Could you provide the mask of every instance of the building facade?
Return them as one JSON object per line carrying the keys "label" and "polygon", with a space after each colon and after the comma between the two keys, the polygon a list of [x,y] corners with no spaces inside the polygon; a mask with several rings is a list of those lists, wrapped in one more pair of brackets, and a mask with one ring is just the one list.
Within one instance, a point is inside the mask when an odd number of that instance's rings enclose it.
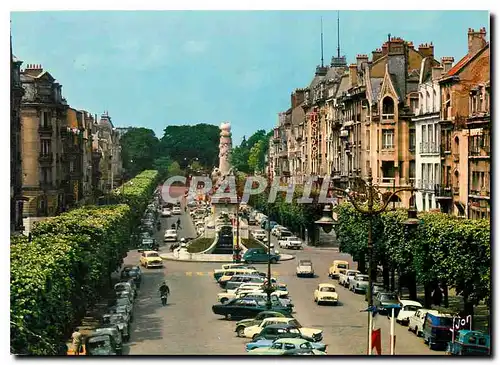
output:
{"label": "building facade", "polygon": [[62,86],[55,81],[54,77],[39,65],[29,65],[26,69],[21,72],[21,80],[25,93],[22,98],[21,109],[21,120],[22,166],[23,176],[22,193],[27,199],[23,208],[23,217],[39,217],[56,215],[65,208],[64,191],[62,187],[63,174],[60,163],[63,153],[61,133],[67,124],[67,112],[68,106],[66,101],[62,96]]}
{"label": "building facade", "polygon": [[22,166],[21,120],[21,102],[24,92],[21,81],[21,69],[22,61],[19,61],[12,53],[12,45],[11,43],[10,78],[10,126],[11,130],[10,155],[10,181],[11,185],[10,194],[10,229],[12,233],[23,231],[23,209],[24,199],[22,193],[22,179],[23,175]]}
{"label": "building facade", "polygon": [[[472,177],[469,173],[469,161],[483,160],[469,157],[469,137],[475,128],[468,128],[468,121],[472,115],[483,114],[485,110],[486,85],[490,79],[490,57],[489,44],[486,40],[486,31],[483,27],[480,31],[468,30],[468,53],[440,79],[441,99],[440,125],[441,137],[440,153],[441,157],[441,185],[436,195],[442,211],[460,216],[467,217],[470,211],[478,209],[480,215],[487,213],[489,208],[485,204],[477,201],[489,201],[489,171],[482,171],[487,164],[480,164],[484,167],[474,166],[475,175],[474,179],[474,188],[480,186],[486,195],[477,200],[476,189],[469,194],[469,184]],[[475,104],[471,102],[471,97],[479,86],[485,90],[480,93],[481,99]],[[482,205],[469,208],[469,195],[471,196],[471,201]],[[481,182],[475,182],[479,175]]]}

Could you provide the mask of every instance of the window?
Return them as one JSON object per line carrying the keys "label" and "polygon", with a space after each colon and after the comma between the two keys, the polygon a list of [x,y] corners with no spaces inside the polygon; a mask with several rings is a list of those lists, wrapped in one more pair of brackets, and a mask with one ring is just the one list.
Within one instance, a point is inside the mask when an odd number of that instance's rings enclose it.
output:
{"label": "window", "polygon": [[370,130],[366,130],[366,150],[370,150],[371,141],[370,140]]}
{"label": "window", "polygon": [[410,129],[409,132],[409,147],[410,151],[414,151],[415,150],[416,138],[415,133],[415,129]]}
{"label": "window", "polygon": [[47,184],[51,182],[51,168],[49,167],[42,167],[41,172],[41,182]]}
{"label": "window", "polygon": [[382,130],[382,149],[393,149],[394,147],[394,130],[392,129],[388,129],[390,130]]}
{"label": "window", "polygon": [[422,203],[422,210],[425,211],[426,211],[426,194],[423,194]]}
{"label": "window", "polygon": [[424,145],[427,141],[427,127],[426,125],[422,125],[421,127],[422,131],[422,142],[424,142]]}
{"label": "window", "polygon": [[51,153],[51,140],[49,139],[42,139],[41,142],[41,154],[44,155],[50,155]]}
{"label": "window", "polygon": [[50,127],[51,125],[51,123],[50,112],[43,111],[41,115],[41,126],[44,127]]}
{"label": "window", "polygon": [[387,96],[383,99],[382,108],[382,114],[392,118],[394,115],[394,101],[391,97]]}
{"label": "window", "polygon": [[426,109],[428,113],[431,112],[431,99],[430,94],[427,90],[426,95]]}

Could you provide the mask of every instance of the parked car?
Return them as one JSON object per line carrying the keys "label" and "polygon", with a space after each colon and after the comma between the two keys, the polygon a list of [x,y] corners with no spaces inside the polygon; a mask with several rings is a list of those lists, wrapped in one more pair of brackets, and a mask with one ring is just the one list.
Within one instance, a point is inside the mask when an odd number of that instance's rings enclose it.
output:
{"label": "parked car", "polygon": [[367,290],[369,283],[369,276],[364,274],[358,274],[354,276],[354,277],[350,282],[349,286],[349,290],[355,293],[365,293]]}
{"label": "parked car", "polygon": [[[256,300],[256,299],[239,298],[233,300],[226,304],[216,304],[211,307],[214,314],[225,316],[226,319],[239,318],[250,318],[254,317],[259,313],[269,309],[266,304],[266,302]],[[273,299],[271,303],[272,305],[271,310],[283,313],[291,313],[291,308],[282,306],[280,302]]]}
{"label": "parked car", "polygon": [[[376,284],[372,284],[372,298],[375,298],[378,293],[386,291],[385,287],[380,283],[374,283]],[[368,301],[368,289],[365,294],[365,301]]]}
{"label": "parked car", "polygon": [[[257,348],[267,348],[272,346],[275,342],[280,340],[279,336],[278,338],[273,340],[271,339],[262,339],[252,342],[248,343],[245,350],[250,351]],[[314,349],[321,351],[326,352],[327,345],[321,342],[312,342],[311,339],[301,335],[299,331],[296,337],[284,336],[284,338],[289,339],[294,339],[294,338],[303,340],[307,341],[311,344]],[[268,326],[269,327],[274,327],[278,325]]]}
{"label": "parked car", "polygon": [[297,338],[282,338],[277,340],[269,347],[261,347],[253,349],[248,352],[251,355],[284,355],[287,351],[294,350],[306,350],[311,352],[315,355],[326,355],[326,353],[322,351],[315,349],[312,344],[308,341],[303,339]]}
{"label": "parked car", "polygon": [[271,255],[269,256],[266,249],[262,248],[249,248],[245,253],[242,258],[243,258],[244,262],[249,264],[253,263],[262,262],[266,262],[266,264],[269,260],[272,264],[276,264],[280,259],[280,255],[276,252],[271,252]]}
{"label": "parked car", "polygon": [[108,325],[99,327],[95,329],[95,334],[100,334],[109,335],[113,337],[115,344],[115,351],[117,355],[122,355],[122,350],[123,350],[122,346],[123,342],[122,335],[117,325],[111,324]]}
{"label": "parked car", "polygon": [[306,276],[310,277],[314,277],[315,275],[313,267],[311,260],[299,260],[296,270],[296,273],[297,277],[302,277]]}
{"label": "parked car", "polygon": [[135,284],[134,284],[133,280],[129,281],[131,282],[125,281],[120,282],[116,284],[115,283],[114,290],[116,293],[125,291],[129,291],[133,293],[133,297],[135,298],[137,297],[137,293]]}
{"label": "parked car", "polygon": [[163,261],[158,252],[156,251],[144,251],[141,256],[140,261],[141,266],[145,267],[146,269],[154,267],[158,268],[159,267],[163,267]]}
{"label": "parked car", "polygon": [[130,306],[124,305],[117,305],[109,308],[109,313],[113,314],[115,313],[122,314],[127,322],[127,323],[131,323],[133,320],[132,309]]}
{"label": "parked car", "polygon": [[330,303],[334,305],[338,305],[338,294],[336,291],[335,285],[328,283],[320,283],[314,292],[314,301],[319,305],[322,303]]}
{"label": "parked car", "polygon": [[85,338],[85,351],[87,356],[110,356],[117,355],[116,351],[117,345],[112,335],[103,333],[95,333]]}
{"label": "parked car", "polygon": [[380,313],[387,313],[387,307],[390,306],[397,305],[400,303],[398,297],[396,293],[386,292],[380,292],[374,297],[373,302],[373,306],[377,307],[377,311]]}
{"label": "parked car", "polygon": [[301,333],[308,337],[315,339],[317,341],[321,341],[322,337],[322,330],[313,328],[302,327],[302,326],[295,318],[279,317],[271,317],[263,320],[259,325],[249,326],[244,329],[244,336],[248,338],[252,338],[254,340],[258,337],[262,329],[270,325],[285,323],[294,326],[299,329]]}
{"label": "parked car", "polygon": [[478,331],[464,330],[460,330],[457,334],[454,341],[449,342],[446,352],[451,355],[462,355],[466,356],[475,355],[484,355],[482,356],[490,355],[491,351],[491,347],[490,336]]}
{"label": "parked car", "polygon": [[171,217],[172,215],[172,211],[168,208],[164,208],[162,211],[161,216],[164,217]]}
{"label": "parked car", "polygon": [[400,300],[401,305],[401,309],[399,310],[396,318],[396,322],[403,325],[408,325],[410,317],[414,315],[416,311],[424,307],[418,302],[410,300]]}
{"label": "parked car", "polygon": [[154,250],[156,245],[155,244],[155,239],[153,238],[143,238],[141,241],[141,242],[138,247],[138,252],[142,252],[147,251]]}
{"label": "parked car", "polygon": [[266,282],[263,278],[258,275],[254,274],[255,275],[236,275],[224,284],[222,283],[221,287],[225,288],[228,292],[229,291],[239,288],[243,283],[254,283],[263,285]]}
{"label": "parked car", "polygon": [[[425,319],[426,313],[432,310],[421,308],[416,311],[413,315],[409,317],[408,330],[414,332],[418,338],[419,337],[423,334],[422,333],[423,327]],[[437,314],[440,312],[436,311],[432,311],[433,313]]]}
{"label": "parked car", "polygon": [[452,339],[453,322],[453,318],[450,314],[437,313],[437,314],[430,311],[426,313],[426,315],[423,326],[422,335],[424,343],[428,345],[429,349],[439,348],[446,349],[448,344]]}
{"label": "parked car", "polygon": [[265,230],[261,229],[253,231],[252,230],[252,235],[255,239],[259,240],[263,240],[263,239],[267,238],[267,232]]}
{"label": "parked car", "polygon": [[[258,300],[266,301],[267,299],[267,293],[264,292],[263,289],[259,289],[250,292],[246,292],[240,293],[241,294],[237,297],[244,298],[254,298]],[[271,294],[271,298],[274,298],[278,300],[283,306],[294,307],[292,303],[290,298],[281,298],[276,292],[272,292]]]}
{"label": "parked car", "polygon": [[167,242],[176,242],[178,239],[177,230],[173,229],[167,229],[165,232],[164,237],[164,241]]}
{"label": "parked car", "polygon": [[172,214],[175,215],[181,215],[182,213],[181,208],[178,206],[174,206],[172,210]]}
{"label": "parked car", "polygon": [[302,242],[298,237],[294,236],[290,236],[286,237],[283,237],[279,239],[278,243],[280,248],[292,249],[296,249],[298,250],[303,249]]}
{"label": "parked car", "polygon": [[108,324],[112,324],[117,325],[120,331],[121,331],[122,337],[125,341],[128,341],[130,337],[130,329],[128,323],[123,315],[118,313],[113,313],[115,314],[105,314],[103,317],[103,324],[107,325]]}
{"label": "parked car", "polygon": [[255,318],[249,318],[241,320],[237,322],[235,327],[235,331],[238,337],[244,337],[244,329],[250,326],[259,325],[264,319],[272,317],[284,317],[292,315],[273,311],[264,311],[257,314]]}
{"label": "parked car", "polygon": [[139,266],[131,265],[126,265],[122,270],[120,276],[121,280],[130,278],[134,280],[135,285],[139,288],[141,284],[142,280],[142,272]]}
{"label": "parked car", "polygon": [[223,276],[225,271],[232,269],[247,269],[256,270],[255,267],[240,263],[235,263],[237,264],[226,264],[222,265],[221,269],[215,269],[214,272],[214,279],[217,281]]}
{"label": "parked car", "polygon": [[283,322],[278,324],[270,325],[263,328],[259,334],[254,340],[254,342],[264,339],[270,340],[274,340],[278,338],[294,338],[299,337],[307,340],[311,342],[318,342],[322,340],[316,338],[316,339],[309,337],[302,333],[298,327],[294,325]]}
{"label": "parked car", "polygon": [[354,278],[354,277],[356,274],[360,274],[361,272],[357,270],[346,270],[345,273],[341,272],[339,276],[339,284],[347,288],[349,287],[349,281]]}

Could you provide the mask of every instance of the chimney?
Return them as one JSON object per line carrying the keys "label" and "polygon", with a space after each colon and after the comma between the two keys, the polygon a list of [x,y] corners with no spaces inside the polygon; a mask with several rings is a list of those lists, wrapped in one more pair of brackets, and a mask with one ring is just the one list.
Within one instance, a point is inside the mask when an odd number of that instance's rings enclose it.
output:
{"label": "chimney", "polygon": [[486,45],[486,31],[485,26],[478,31],[474,31],[474,29],[470,28],[469,27],[468,34],[468,54],[472,55],[476,53]]}
{"label": "chimney", "polygon": [[434,47],[432,41],[430,44],[424,43],[426,44],[420,44],[418,50],[423,56],[424,57],[434,57]]}
{"label": "chimney", "polygon": [[432,67],[432,80],[436,80],[440,78],[444,72],[446,72],[442,66],[436,66]]}
{"label": "chimney", "polygon": [[304,89],[298,89],[292,94],[294,99],[295,104],[293,105],[293,109],[294,108],[299,105],[300,105],[304,102],[305,94],[303,90]]}
{"label": "chimney", "polygon": [[356,58],[357,64],[357,69],[360,71],[362,71],[363,67],[363,64],[368,62],[369,59],[367,55],[363,54],[358,54]]}
{"label": "chimney", "polygon": [[382,46],[382,53],[383,55],[387,55],[388,53],[389,46],[388,42],[385,42]]}
{"label": "chimney", "polygon": [[349,67],[349,74],[350,86],[352,87],[357,86],[357,64],[350,64]]}
{"label": "chimney", "polygon": [[297,93],[293,92],[291,94],[291,107],[292,109],[296,107],[296,94]]}
{"label": "chimney", "polygon": [[372,52],[372,62],[374,62],[383,56],[383,54],[382,49],[378,48],[380,49],[377,49],[373,51]]}
{"label": "chimney", "polygon": [[441,63],[443,68],[443,72],[446,73],[451,69],[454,61],[454,58],[452,57],[442,57],[441,59]]}
{"label": "chimney", "polygon": [[41,65],[31,64],[27,64],[26,69],[25,67],[24,73],[29,75],[32,76],[37,76],[44,71]]}
{"label": "chimney", "polygon": [[414,49],[414,45],[412,41],[408,41],[410,42],[407,42],[407,45],[408,49]]}

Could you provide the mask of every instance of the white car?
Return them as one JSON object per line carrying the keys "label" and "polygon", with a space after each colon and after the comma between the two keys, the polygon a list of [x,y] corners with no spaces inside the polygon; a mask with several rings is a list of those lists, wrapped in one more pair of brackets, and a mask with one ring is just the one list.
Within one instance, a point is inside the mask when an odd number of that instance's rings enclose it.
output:
{"label": "white car", "polygon": [[161,213],[161,216],[164,217],[171,217],[172,215],[172,211],[168,208],[164,208]]}
{"label": "white car", "polygon": [[304,277],[302,276],[314,277],[314,271],[312,262],[309,260],[300,260],[296,269],[296,273],[297,277]]}
{"label": "white car", "polygon": [[314,292],[314,301],[319,305],[322,303],[331,303],[334,305],[338,305],[338,294],[336,291],[335,285],[328,283],[320,283]]}
{"label": "white car", "polygon": [[433,310],[425,309],[421,308],[416,311],[414,315],[410,316],[409,321],[408,327],[408,331],[412,331],[413,332],[419,337],[421,336],[426,315],[429,312],[436,315],[440,312]]}
{"label": "white car", "polygon": [[407,325],[409,324],[409,320],[411,316],[415,315],[416,311],[424,307],[418,302],[410,300],[400,300],[401,306],[401,308],[396,318],[396,322],[403,325]]}
{"label": "white car", "polygon": [[177,231],[174,229],[167,229],[164,235],[164,241],[167,242],[176,242],[178,239]]}
{"label": "white car", "polygon": [[261,230],[256,230],[252,232],[252,236],[256,239],[259,240],[263,240],[267,238],[267,232],[265,230],[259,229]]}
{"label": "white car", "polygon": [[174,207],[173,208],[172,213],[175,215],[181,215],[181,208],[177,206],[176,206]]}
{"label": "white car", "polygon": [[292,249],[296,249],[298,250],[303,249],[302,242],[298,237],[292,236],[290,237],[286,237],[278,241],[280,248]]}
{"label": "white car", "polygon": [[321,341],[323,337],[322,335],[323,331],[320,329],[312,328],[308,328],[302,327],[300,323],[294,318],[280,317],[270,317],[264,319],[259,325],[249,326],[244,329],[244,337],[255,339],[258,336],[262,329],[269,325],[276,324],[288,324],[298,328],[301,333],[306,336],[312,338],[316,341]]}
{"label": "white car", "polygon": [[360,271],[356,270],[348,270],[344,273],[341,273],[339,276],[339,284],[345,287],[349,287],[349,283],[355,276],[356,275],[361,273]]}
{"label": "white car", "polygon": [[349,283],[349,290],[355,293],[366,293],[369,282],[369,276],[364,274],[356,274],[353,278]]}

